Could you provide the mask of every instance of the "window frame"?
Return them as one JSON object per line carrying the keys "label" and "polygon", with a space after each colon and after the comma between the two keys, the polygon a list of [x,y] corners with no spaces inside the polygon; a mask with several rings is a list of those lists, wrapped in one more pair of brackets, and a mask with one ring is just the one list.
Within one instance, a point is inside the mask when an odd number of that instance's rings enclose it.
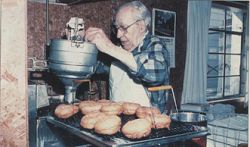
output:
{"label": "window frame", "polygon": [[[244,96],[244,92],[242,92],[242,82],[241,84],[242,78],[242,68],[243,70],[242,64],[243,50],[244,46],[244,42],[246,30],[245,26],[246,12],[245,8],[241,7],[233,6],[230,4],[231,5],[222,4],[218,4],[213,2],[212,5],[211,9],[214,8],[224,9],[225,15],[225,21],[227,17],[227,11],[230,10],[230,7],[241,9],[243,13],[242,24],[242,32],[236,31],[228,31],[226,27],[226,25],[228,24],[224,23],[224,28],[222,29],[218,28],[210,28],[209,26],[209,32],[212,31],[223,33],[224,40],[223,43],[224,44],[223,49],[223,53],[209,52],[208,50],[208,55],[223,55],[223,75],[221,76],[209,76],[207,71],[207,76],[206,80],[208,81],[209,78],[223,78],[223,85],[222,96],[218,97],[208,97],[207,91],[208,89],[207,87],[206,92],[206,98],[208,101],[219,100],[229,100],[237,98]],[[240,56],[239,75],[226,75],[226,69],[225,71],[226,65],[226,56],[232,56],[230,55],[235,55]],[[241,44],[240,53],[227,53],[226,50],[226,43],[227,45],[226,36],[230,34],[231,35],[240,35],[241,37]],[[225,84],[226,80],[224,80],[228,77],[239,77],[239,93],[237,94],[225,96],[226,91],[225,88]]]}

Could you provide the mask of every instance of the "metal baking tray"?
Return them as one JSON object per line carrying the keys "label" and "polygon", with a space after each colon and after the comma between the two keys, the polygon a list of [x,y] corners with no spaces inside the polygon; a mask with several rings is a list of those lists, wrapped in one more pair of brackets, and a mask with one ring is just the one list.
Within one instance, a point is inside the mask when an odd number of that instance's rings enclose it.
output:
{"label": "metal baking tray", "polygon": [[[131,146],[135,147],[138,146],[154,146],[172,143],[175,142],[189,140],[193,138],[205,136],[209,134],[207,128],[183,123],[173,122],[171,123],[170,128],[171,129],[152,129],[152,130],[151,134],[147,137],[139,139],[133,140],[130,139],[125,137],[121,132],[119,132],[113,135],[101,135],[96,133],[92,130],[85,129],[80,126],[80,121],[83,115],[79,113],[77,113],[77,114],[67,119],[59,119],[56,117],[52,115],[47,116],[47,122],[48,122],[69,132],[77,136],[94,145],[99,146],[115,147],[122,146]],[[122,125],[126,123],[127,121],[135,119],[137,117],[133,116],[121,115],[122,123]]]}

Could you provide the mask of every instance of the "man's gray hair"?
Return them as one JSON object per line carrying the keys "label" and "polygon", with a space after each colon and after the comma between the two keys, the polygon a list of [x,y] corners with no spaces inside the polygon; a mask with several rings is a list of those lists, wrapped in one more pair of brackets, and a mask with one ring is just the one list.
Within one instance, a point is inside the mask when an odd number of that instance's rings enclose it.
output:
{"label": "man's gray hair", "polygon": [[125,7],[131,7],[137,9],[139,13],[137,13],[135,17],[136,17],[137,20],[144,20],[145,23],[148,30],[151,30],[151,14],[147,7],[141,2],[139,1],[131,1],[133,2],[126,3],[119,8],[118,11]]}

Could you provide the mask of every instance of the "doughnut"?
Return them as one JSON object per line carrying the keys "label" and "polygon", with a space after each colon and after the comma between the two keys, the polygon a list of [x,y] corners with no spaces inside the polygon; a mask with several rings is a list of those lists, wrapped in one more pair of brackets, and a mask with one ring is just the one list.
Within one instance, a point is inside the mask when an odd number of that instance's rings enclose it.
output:
{"label": "doughnut", "polygon": [[146,119],[136,119],[134,120],[128,121],[122,128],[122,132],[127,138],[134,139],[138,139],[148,136],[151,132],[151,122]]}
{"label": "doughnut", "polygon": [[161,114],[160,110],[158,108],[154,107],[149,107],[141,106],[143,107],[139,107],[136,111],[136,116],[139,118],[144,118],[148,115],[152,115],[153,113],[153,115],[157,114]]}
{"label": "doughnut", "polygon": [[65,119],[70,117],[79,111],[79,110],[78,106],[77,106],[70,104],[59,104],[56,108],[54,112],[54,113],[58,118],[62,118]]}
{"label": "doughnut", "polygon": [[115,103],[113,101],[104,99],[100,99],[102,100],[98,100],[97,103],[101,104],[102,106],[107,105],[111,104],[109,103]]}
{"label": "doughnut", "polygon": [[95,113],[90,113],[82,117],[80,124],[83,128],[89,129],[93,129],[96,122],[99,120],[103,119],[106,115],[104,113],[98,112],[93,112]]}
{"label": "doughnut", "polygon": [[128,102],[124,102],[122,105],[123,109],[123,114],[130,115],[134,115],[136,113],[136,109],[140,107],[140,104]]}
{"label": "doughnut", "polygon": [[104,105],[102,106],[100,111],[108,115],[120,115],[123,111],[123,109],[122,105],[121,105],[117,103],[111,103],[107,105]]}
{"label": "doughnut", "polygon": [[170,126],[171,120],[169,116],[164,114],[157,114],[153,115],[150,115],[146,116],[146,119],[150,121],[152,124],[152,128],[160,129],[163,128],[169,128]]}
{"label": "doughnut", "polygon": [[115,115],[107,115],[109,116],[105,116],[104,118],[97,121],[94,126],[94,129],[96,133],[106,135],[112,135],[116,133],[120,130],[121,125],[121,121],[120,117],[119,117]]}
{"label": "doughnut", "polygon": [[95,101],[82,101],[81,103],[80,101],[79,108],[81,110],[82,114],[86,115],[86,114],[95,112],[99,112],[102,106],[102,105],[98,103]]}

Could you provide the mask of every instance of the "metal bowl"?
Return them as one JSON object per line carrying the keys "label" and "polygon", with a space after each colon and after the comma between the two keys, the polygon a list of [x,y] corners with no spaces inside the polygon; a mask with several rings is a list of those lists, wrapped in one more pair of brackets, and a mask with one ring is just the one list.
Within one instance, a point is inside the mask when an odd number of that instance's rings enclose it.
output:
{"label": "metal bowl", "polygon": [[202,122],[206,122],[207,120],[207,119],[206,115],[201,113],[195,112],[180,112],[176,113],[170,114],[171,119],[175,121],[182,122],[195,123]]}
{"label": "metal bowl", "polygon": [[48,59],[49,63],[49,67],[51,71],[61,78],[80,79],[88,78],[88,77],[94,73],[94,71],[97,61],[97,57],[98,51],[95,45],[87,42],[84,42],[80,44],[74,43],[69,40],[57,39],[52,39],[51,42],[50,54]]}
{"label": "metal bowl", "polygon": [[94,74],[97,62],[97,58],[98,50],[95,45],[87,42],[73,42],[70,40],[56,39],[52,39],[50,49],[48,61],[49,63],[49,68],[54,74],[58,76],[63,83],[65,87],[65,99],[68,103],[72,103],[74,102],[76,90],[80,83],[81,82],[75,82],[84,79],[88,79]]}

